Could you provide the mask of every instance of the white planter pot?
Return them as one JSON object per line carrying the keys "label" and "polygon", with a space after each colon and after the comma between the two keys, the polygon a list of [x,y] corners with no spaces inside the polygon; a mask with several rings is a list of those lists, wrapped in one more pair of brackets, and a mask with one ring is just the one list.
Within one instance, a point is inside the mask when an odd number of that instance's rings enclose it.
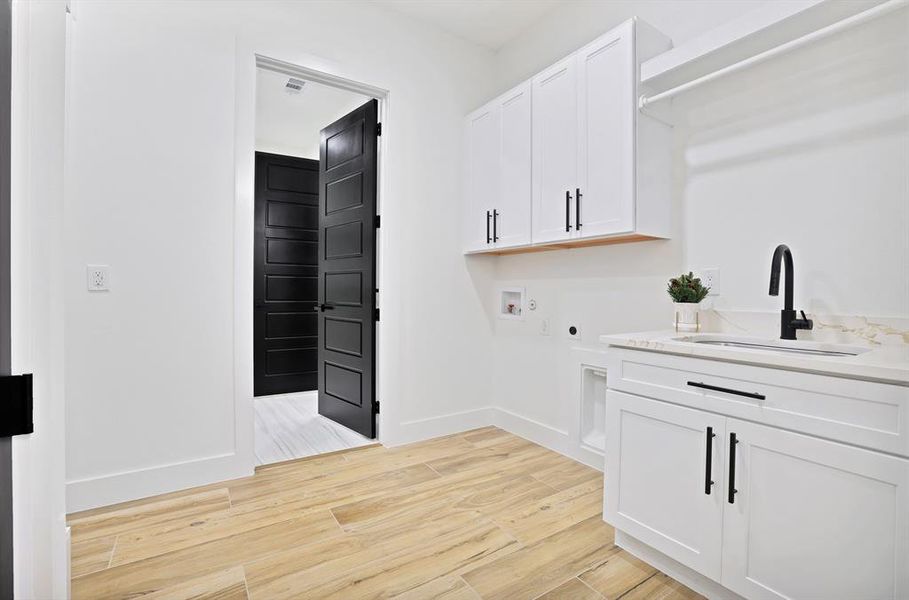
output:
{"label": "white planter pot", "polygon": [[699,313],[700,303],[678,303],[674,302],[673,305],[675,312],[674,324],[676,331],[685,332],[698,332],[700,326]]}

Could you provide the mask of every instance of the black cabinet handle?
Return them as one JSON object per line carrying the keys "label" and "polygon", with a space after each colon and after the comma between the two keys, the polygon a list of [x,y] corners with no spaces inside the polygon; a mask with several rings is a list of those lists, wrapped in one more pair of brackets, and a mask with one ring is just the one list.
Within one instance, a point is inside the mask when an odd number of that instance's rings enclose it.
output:
{"label": "black cabinet handle", "polygon": [[320,312],[328,310],[333,310],[335,307],[332,305],[324,304],[324,303],[318,305],[314,307],[314,310]]}
{"label": "black cabinet handle", "polygon": [[714,485],[714,481],[712,479],[712,457],[713,439],[715,435],[713,432],[713,428],[708,426],[706,432],[706,461],[705,484],[705,494],[710,496],[712,486]]}
{"label": "black cabinet handle", "polygon": [[708,390],[721,392],[756,399],[761,400],[765,400],[766,398],[763,394],[751,392],[746,392],[728,388],[706,384],[702,382],[698,382],[688,381],[687,384],[689,386]]}
{"label": "black cabinet handle", "polygon": [[566,190],[565,209],[565,222],[566,226],[565,231],[569,233],[571,229],[570,218],[570,207],[571,195],[569,190]]}
{"label": "black cabinet handle", "polygon": [[575,213],[576,219],[576,230],[579,231],[582,226],[580,216],[581,210],[580,210],[582,194],[579,188],[576,188],[576,194],[575,198],[576,202],[576,209]]}
{"label": "black cabinet handle", "polygon": [[490,232],[490,219],[491,215],[490,211],[486,211],[486,242],[488,245],[491,241]]}
{"label": "black cabinet handle", "polygon": [[499,214],[497,210],[493,210],[493,242],[497,242],[499,238],[498,239],[497,230],[497,218]]}
{"label": "black cabinet handle", "polygon": [[730,433],[729,442],[729,472],[728,495],[728,504],[734,504],[735,495],[738,491],[735,487],[736,457],[736,447],[738,441],[735,433]]}

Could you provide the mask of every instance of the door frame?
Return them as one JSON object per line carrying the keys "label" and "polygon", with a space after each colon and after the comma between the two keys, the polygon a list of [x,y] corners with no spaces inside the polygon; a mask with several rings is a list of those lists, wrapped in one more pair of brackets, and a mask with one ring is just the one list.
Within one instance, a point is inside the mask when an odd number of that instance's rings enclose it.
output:
{"label": "door frame", "polygon": [[[378,140],[377,189],[377,215],[384,212],[387,189],[388,137],[392,129],[389,118],[390,90],[347,77],[339,65],[322,57],[300,54],[298,50],[279,47],[261,48],[261,41],[257,44],[241,38],[237,40],[235,141],[234,296],[234,398],[236,425],[235,434],[235,454],[238,472],[248,474],[254,470],[253,359],[254,283],[254,183],[256,70],[260,68],[378,99],[378,119],[382,126],[382,133]],[[376,415],[377,442],[383,443],[390,438],[388,412],[394,409],[388,373],[392,366],[384,357],[383,347],[388,343],[397,311],[385,310],[387,274],[387,238],[380,227],[376,232],[376,287],[383,292],[377,296],[377,307],[382,306],[381,321],[376,322],[376,370],[375,399],[382,403],[382,411]]]}

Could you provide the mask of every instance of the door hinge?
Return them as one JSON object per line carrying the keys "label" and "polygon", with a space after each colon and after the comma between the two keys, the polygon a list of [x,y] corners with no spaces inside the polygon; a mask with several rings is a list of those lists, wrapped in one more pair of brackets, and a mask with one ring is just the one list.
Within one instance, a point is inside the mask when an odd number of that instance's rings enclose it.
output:
{"label": "door hinge", "polygon": [[375,414],[379,414],[380,412],[380,402],[378,401],[374,401],[373,404],[374,408],[374,412]]}
{"label": "door hinge", "polygon": [[377,228],[377,229],[381,227],[381,217],[380,215],[376,215],[375,218],[375,228]]}
{"label": "door hinge", "polygon": [[382,134],[382,123],[380,122],[379,121],[376,125],[376,134],[377,136],[381,136]]}
{"label": "door hinge", "polygon": [[0,377],[0,437],[8,437],[30,433],[34,432],[33,413],[33,377],[31,373],[21,375]]}
{"label": "door hinge", "polygon": [[378,308],[376,308],[374,312],[374,317],[375,321],[379,321],[380,319],[380,309]]}

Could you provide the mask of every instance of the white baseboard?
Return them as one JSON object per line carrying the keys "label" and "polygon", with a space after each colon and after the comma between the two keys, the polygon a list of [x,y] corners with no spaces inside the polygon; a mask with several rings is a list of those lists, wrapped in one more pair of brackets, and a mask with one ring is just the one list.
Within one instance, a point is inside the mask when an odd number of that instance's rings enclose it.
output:
{"label": "white baseboard", "polygon": [[604,459],[603,455],[585,449],[565,431],[550,426],[501,408],[494,408],[495,419],[493,424],[509,432],[524,438],[600,471],[604,471]]}
{"label": "white baseboard", "polygon": [[387,446],[395,446],[483,427],[494,425],[493,407],[486,407],[477,409],[430,418],[403,422],[396,428],[395,433],[391,439],[383,439],[383,443]]}
{"label": "white baseboard", "polygon": [[270,399],[295,400],[307,401],[318,400],[318,390],[310,390],[312,391],[295,392],[289,393],[260,396],[253,397],[253,402],[260,401],[266,401]]}
{"label": "white baseboard", "polygon": [[603,455],[586,449],[566,432],[505,409],[494,407],[486,407],[478,409],[407,422],[401,424],[392,440],[382,440],[386,446],[395,446],[493,425],[601,471],[605,468]]}
{"label": "white baseboard", "polygon": [[[67,512],[75,512],[252,475],[254,466],[244,464],[235,453],[231,453],[172,464],[66,482]],[[566,432],[504,409],[493,407],[486,407],[467,411],[401,423],[392,439],[382,439],[385,446],[395,446],[493,425],[599,470],[604,468],[602,455],[586,450]]]}
{"label": "white baseboard", "polygon": [[252,475],[254,466],[244,464],[235,453],[230,453],[182,462],[67,482],[66,487],[67,511],[71,513],[209,484]]}

